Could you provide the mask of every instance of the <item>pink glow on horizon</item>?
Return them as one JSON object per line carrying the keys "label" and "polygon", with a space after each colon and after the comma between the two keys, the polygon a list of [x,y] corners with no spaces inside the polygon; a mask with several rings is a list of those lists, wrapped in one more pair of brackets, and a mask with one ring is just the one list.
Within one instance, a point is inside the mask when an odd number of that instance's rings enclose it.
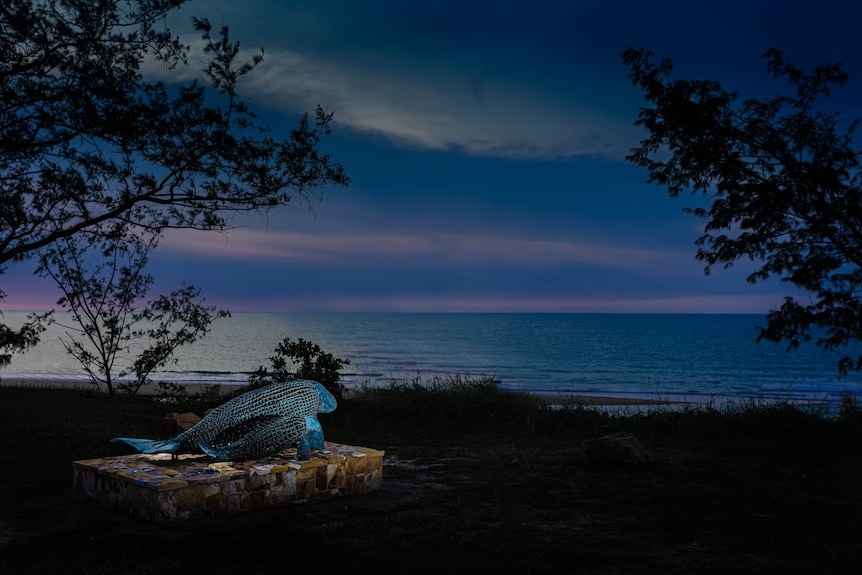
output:
{"label": "pink glow on horizon", "polygon": [[[549,313],[764,313],[779,306],[785,296],[778,294],[756,295],[719,295],[685,296],[649,299],[547,299],[527,298],[519,299],[487,297],[449,298],[407,296],[373,297],[289,298],[269,297],[241,300],[229,300],[215,297],[207,299],[207,304],[238,312],[300,312],[304,311],[363,312],[450,312]],[[0,303],[0,311],[44,311],[57,308],[54,297],[31,292],[27,294],[8,295],[6,301]]]}
{"label": "pink glow on horizon", "polygon": [[42,312],[57,308],[56,301],[60,297],[60,293],[56,288],[52,289],[53,285],[47,282],[35,282],[25,290],[16,285],[10,286],[5,284],[3,288],[6,293],[6,299],[0,303],[0,311],[37,311]]}
{"label": "pink glow on horizon", "polygon": [[777,294],[757,295],[719,295],[689,296],[649,299],[516,299],[488,297],[448,298],[405,296],[355,298],[351,297],[313,298],[262,298],[252,301],[207,301],[212,304],[238,312],[391,312],[454,313],[749,313],[762,314],[780,305],[784,296]]}

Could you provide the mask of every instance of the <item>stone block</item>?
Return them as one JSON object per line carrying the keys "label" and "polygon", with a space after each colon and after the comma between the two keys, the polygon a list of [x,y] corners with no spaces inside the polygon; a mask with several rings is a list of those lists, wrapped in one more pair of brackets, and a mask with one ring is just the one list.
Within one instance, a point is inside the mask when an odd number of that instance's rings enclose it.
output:
{"label": "stone block", "polygon": [[295,461],[295,450],[289,450],[275,457],[244,463],[215,462],[203,455],[182,455],[175,461],[167,454],[143,454],[77,461],[73,462],[74,494],[79,497],[93,499],[103,506],[153,521],[173,521],[209,515],[222,515],[305,501],[317,501],[343,495],[359,494],[381,489],[382,485],[384,451],[327,442],[325,450],[313,452],[313,457],[307,461]]}

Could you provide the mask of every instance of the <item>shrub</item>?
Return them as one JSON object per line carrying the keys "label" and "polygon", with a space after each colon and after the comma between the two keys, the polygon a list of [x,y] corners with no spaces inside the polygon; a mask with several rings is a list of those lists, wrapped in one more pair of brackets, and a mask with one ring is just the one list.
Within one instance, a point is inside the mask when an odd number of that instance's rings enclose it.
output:
{"label": "shrub", "polygon": [[275,355],[270,358],[272,368],[258,367],[249,378],[249,385],[238,391],[240,393],[277,382],[289,381],[295,379],[306,379],[316,381],[323,385],[339,402],[343,396],[343,386],[340,382],[340,370],[345,366],[351,364],[349,360],[334,357],[331,353],[324,352],[318,344],[299,338],[295,342],[288,337],[283,340],[275,349]]}
{"label": "shrub", "polygon": [[439,422],[446,421],[448,426],[457,421],[461,425],[481,425],[485,422],[528,422],[537,408],[537,403],[531,395],[524,393],[513,393],[502,391],[498,388],[498,381],[492,377],[479,377],[455,375],[425,377],[418,375],[412,379],[394,380],[384,387],[362,387],[357,390],[357,399],[379,414],[398,419],[405,419],[416,422],[424,418]]}
{"label": "shrub", "polygon": [[862,426],[862,405],[857,397],[849,393],[847,393],[842,395],[838,413],[840,420],[849,425]]}

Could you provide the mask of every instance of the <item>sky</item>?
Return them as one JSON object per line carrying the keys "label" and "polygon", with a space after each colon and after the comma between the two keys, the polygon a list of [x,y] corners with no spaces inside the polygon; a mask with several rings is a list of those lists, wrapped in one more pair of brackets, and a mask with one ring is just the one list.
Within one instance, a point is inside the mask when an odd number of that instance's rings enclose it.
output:
{"label": "sky", "polygon": [[[776,47],[803,68],[841,60],[851,81],[829,100],[849,118],[862,117],[862,41],[857,30],[862,8],[852,1],[727,0],[722,2],[601,0],[470,1],[354,0],[193,0],[169,21],[172,30],[198,47],[190,18],[207,17],[216,27],[225,24],[250,54],[262,46],[265,59],[240,87],[241,95],[278,136],[295,127],[299,115],[320,105],[334,113],[333,132],[321,147],[346,167],[351,186],[325,190],[320,201],[273,210],[266,215],[238,215],[229,233],[169,232],[153,257],[151,270],[165,293],[185,282],[199,287],[208,303],[234,311],[585,312],[691,312],[766,313],[795,291],[775,280],[753,286],[744,280],[753,267],[742,265],[706,276],[694,256],[703,221],[682,211],[705,201],[696,195],[670,198],[665,190],[646,183],[647,173],[623,158],[646,135],[633,125],[644,100],[629,80],[620,56],[627,47],[645,48],[675,61],[675,77],[714,79],[746,96],[771,96],[783,86],[768,76],[763,52]],[[47,309],[60,297],[55,287],[23,266],[11,266],[4,279],[5,309]],[[179,71],[172,81],[188,82],[202,67],[193,54],[188,68]]]}

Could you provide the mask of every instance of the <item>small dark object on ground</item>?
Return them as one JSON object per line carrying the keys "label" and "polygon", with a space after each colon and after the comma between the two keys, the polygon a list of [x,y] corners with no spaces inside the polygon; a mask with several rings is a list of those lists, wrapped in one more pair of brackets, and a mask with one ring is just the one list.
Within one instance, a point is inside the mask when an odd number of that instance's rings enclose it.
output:
{"label": "small dark object on ground", "polygon": [[201,420],[201,417],[192,412],[181,413],[171,412],[164,417],[163,422],[163,431],[171,436],[176,435],[188,430]]}
{"label": "small dark object on ground", "polygon": [[650,455],[641,443],[633,434],[626,432],[616,432],[598,438],[585,440],[582,445],[582,449],[587,457],[593,461],[606,464],[639,465],[649,463]]}

